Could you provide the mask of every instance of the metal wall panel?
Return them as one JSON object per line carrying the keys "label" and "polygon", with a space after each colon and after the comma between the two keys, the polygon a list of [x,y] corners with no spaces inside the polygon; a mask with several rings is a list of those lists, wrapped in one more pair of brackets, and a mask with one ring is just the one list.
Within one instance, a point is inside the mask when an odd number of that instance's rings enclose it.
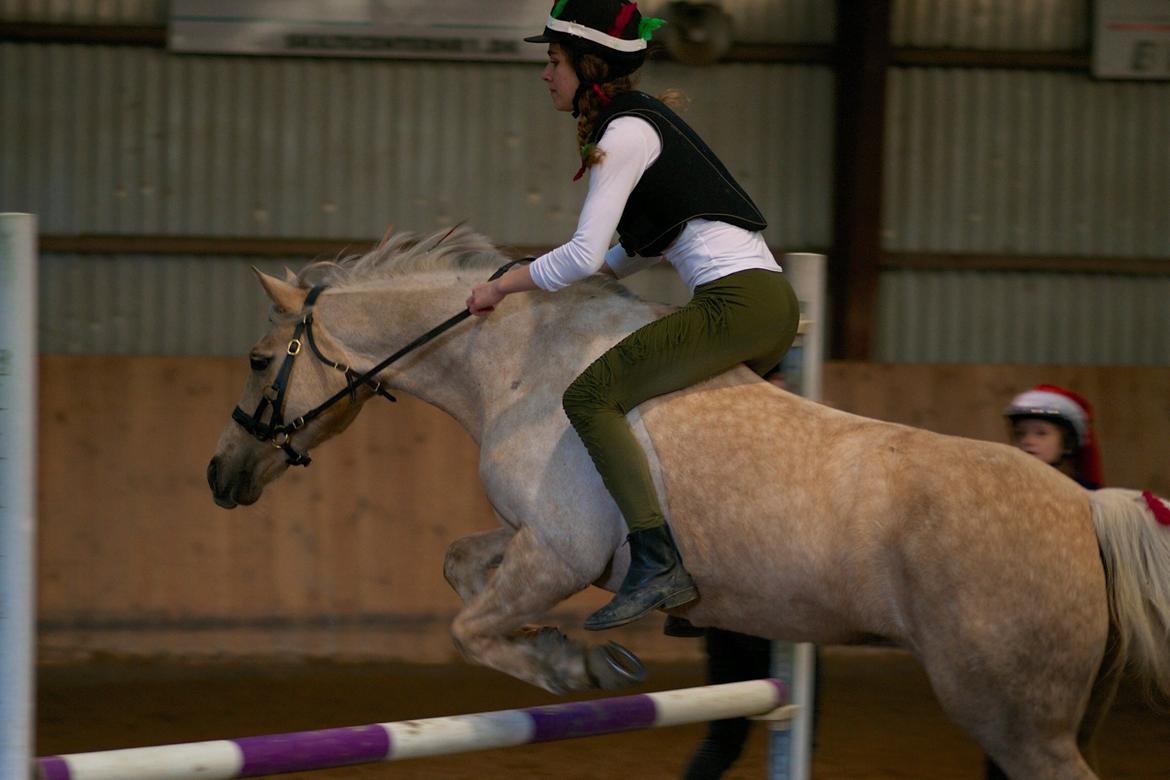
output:
{"label": "metal wall panel", "polygon": [[[282,278],[286,267],[295,270],[319,258],[293,257],[284,260],[249,257],[42,254],[39,265],[39,351],[52,354],[102,354],[243,356],[258,337],[268,329],[269,302],[250,270],[253,266],[266,273]],[[676,305],[685,303],[690,294],[676,273],[667,266],[655,266],[628,279],[627,286],[643,298]],[[455,312],[435,312],[435,324]]]}
{"label": "metal wall panel", "polygon": [[[828,43],[834,38],[835,4],[820,0],[739,0],[722,4],[732,17],[735,39],[744,42]],[[168,22],[169,8],[168,0],[0,0],[0,20],[44,23],[162,25]],[[665,2],[644,2],[643,5],[652,16],[664,6]],[[535,27],[541,20],[534,20]]]}
{"label": "metal wall panel", "polygon": [[747,43],[798,43],[819,44],[832,43],[835,37],[836,15],[836,4],[821,0],[737,0],[719,3],[732,16],[735,41]]}
{"label": "metal wall panel", "polygon": [[[182,57],[142,48],[10,44],[0,46],[0,98],[9,109],[0,116],[0,146],[3,150],[0,208],[39,213],[42,232],[327,238],[377,238],[391,222],[400,230],[429,231],[464,220],[504,245],[555,244],[572,234],[586,182],[573,183],[575,144],[572,121],[552,109],[534,66],[410,62]],[[656,63],[644,85],[649,91],[678,86],[693,100],[686,115],[720,153],[771,220],[769,242],[785,247],[822,246],[829,242],[832,80],[827,67],[729,65],[701,70]],[[218,313],[237,282],[239,261],[221,258],[57,256],[45,261],[44,351],[194,354],[234,354],[241,349],[238,333],[256,307],[224,317]]]}
{"label": "metal wall panel", "polygon": [[888,271],[881,274],[875,360],[892,362],[948,362],[1170,366],[1170,275],[1135,276],[1052,273],[921,271]]}
{"label": "metal wall panel", "polygon": [[994,50],[1064,50],[1085,48],[1089,34],[1089,0],[938,0],[895,0],[891,24],[891,38],[895,46],[959,48]]}
{"label": "metal wall panel", "polygon": [[680,111],[716,152],[764,213],[770,224],[764,234],[770,245],[793,249],[827,246],[831,242],[833,140],[834,136],[833,75],[828,67],[784,65],[723,65],[705,69],[662,65],[653,68],[642,86],[653,95],[672,87],[680,89],[691,99],[689,107]]}
{"label": "metal wall panel", "polygon": [[1170,83],[1100,82],[1078,75],[1052,72],[900,68],[890,71],[883,224],[885,249],[901,251],[940,251],[1033,254],[1170,257]]}
{"label": "metal wall panel", "polygon": [[158,25],[166,23],[169,11],[169,0],[0,0],[0,20],[7,21],[68,24]]}
{"label": "metal wall panel", "polygon": [[[5,153],[0,199],[6,209],[37,212],[45,233],[152,233],[226,236],[377,237],[390,225],[426,232],[464,219],[502,244],[552,244],[571,234],[586,185],[570,181],[576,169],[574,128],[568,117],[552,110],[537,67],[521,65],[190,57],[141,48],[10,44],[0,46],[0,98],[7,108],[0,120],[0,143]],[[655,63],[644,85],[651,91],[677,86],[694,99],[686,117],[704,134],[773,222],[767,239],[780,246],[824,246],[828,239],[832,126],[832,80],[829,68],[782,65],[725,65],[702,70]]]}
{"label": "metal wall panel", "polygon": [[[268,300],[251,272],[250,266],[281,277],[286,262],[254,258],[131,255],[127,256],[44,255],[40,258],[39,301],[40,311],[39,350],[46,353],[83,353],[195,355],[243,355],[267,327]],[[309,258],[292,258],[287,264],[298,269]]]}

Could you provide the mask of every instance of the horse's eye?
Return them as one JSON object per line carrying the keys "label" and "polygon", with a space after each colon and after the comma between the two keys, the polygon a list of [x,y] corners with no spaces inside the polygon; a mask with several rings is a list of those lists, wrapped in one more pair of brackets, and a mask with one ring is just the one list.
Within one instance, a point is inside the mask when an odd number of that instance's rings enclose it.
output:
{"label": "horse's eye", "polygon": [[250,357],[250,364],[253,371],[262,371],[268,368],[271,362],[271,357],[253,354]]}

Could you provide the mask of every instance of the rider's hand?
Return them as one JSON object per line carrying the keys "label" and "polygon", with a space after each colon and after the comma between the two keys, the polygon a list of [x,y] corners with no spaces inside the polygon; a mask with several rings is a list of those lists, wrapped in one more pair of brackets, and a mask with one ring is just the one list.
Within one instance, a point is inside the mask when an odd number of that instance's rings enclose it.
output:
{"label": "rider's hand", "polygon": [[491,312],[507,294],[500,290],[496,280],[478,285],[474,287],[466,303],[468,309],[473,315],[483,316]]}

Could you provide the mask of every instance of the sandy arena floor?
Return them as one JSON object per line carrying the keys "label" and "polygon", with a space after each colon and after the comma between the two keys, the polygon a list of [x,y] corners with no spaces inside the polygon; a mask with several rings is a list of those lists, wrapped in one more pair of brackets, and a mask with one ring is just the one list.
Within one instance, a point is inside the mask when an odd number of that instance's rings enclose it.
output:
{"label": "sandy arena floor", "polygon": [[[489,670],[462,665],[356,664],[269,662],[217,664],[99,658],[83,665],[44,665],[38,672],[38,755],[242,736],[524,707],[562,700]],[[831,651],[825,654],[823,704],[813,774],[819,780],[878,778],[977,778],[981,772],[981,753],[939,710],[917,665],[904,653]],[[565,780],[614,777],[644,780],[676,777],[704,728],[692,726],[385,764],[285,775],[306,780],[339,780],[343,778],[555,778]],[[1153,713],[1127,691],[1114,709],[1099,743],[1099,767],[1105,778],[1170,778],[1170,715]],[[693,665],[658,665],[650,667],[650,680],[639,691],[702,685],[701,671]],[[728,778],[765,778],[766,732],[762,725],[755,728],[746,754]]]}

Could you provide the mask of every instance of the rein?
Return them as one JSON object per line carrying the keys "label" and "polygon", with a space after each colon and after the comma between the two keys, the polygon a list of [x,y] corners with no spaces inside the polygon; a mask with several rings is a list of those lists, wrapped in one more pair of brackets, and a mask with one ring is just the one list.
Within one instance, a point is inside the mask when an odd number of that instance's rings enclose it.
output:
{"label": "rein", "polygon": [[[472,315],[467,308],[436,326],[366,371],[361,373],[347,365],[327,358],[318,347],[313,332],[313,307],[326,286],[318,285],[310,289],[286,351],[286,356],[274,381],[264,389],[256,411],[251,415],[236,405],[231,418],[257,440],[269,443],[285,452],[289,465],[308,466],[311,462],[309,455],[298,451],[291,445],[291,436],[347,396],[356,403],[357,386],[366,385],[375,393],[393,402],[398,400],[383,388],[376,375],[394,362],[436,338]],[[293,364],[303,347],[302,335],[306,337],[312,351],[319,361],[345,374],[346,386],[306,413],[286,423],[283,419],[283,409]],[[511,260],[496,270],[488,280],[494,281],[516,265],[533,258]],[[270,406],[272,411],[266,424],[262,418]]]}

